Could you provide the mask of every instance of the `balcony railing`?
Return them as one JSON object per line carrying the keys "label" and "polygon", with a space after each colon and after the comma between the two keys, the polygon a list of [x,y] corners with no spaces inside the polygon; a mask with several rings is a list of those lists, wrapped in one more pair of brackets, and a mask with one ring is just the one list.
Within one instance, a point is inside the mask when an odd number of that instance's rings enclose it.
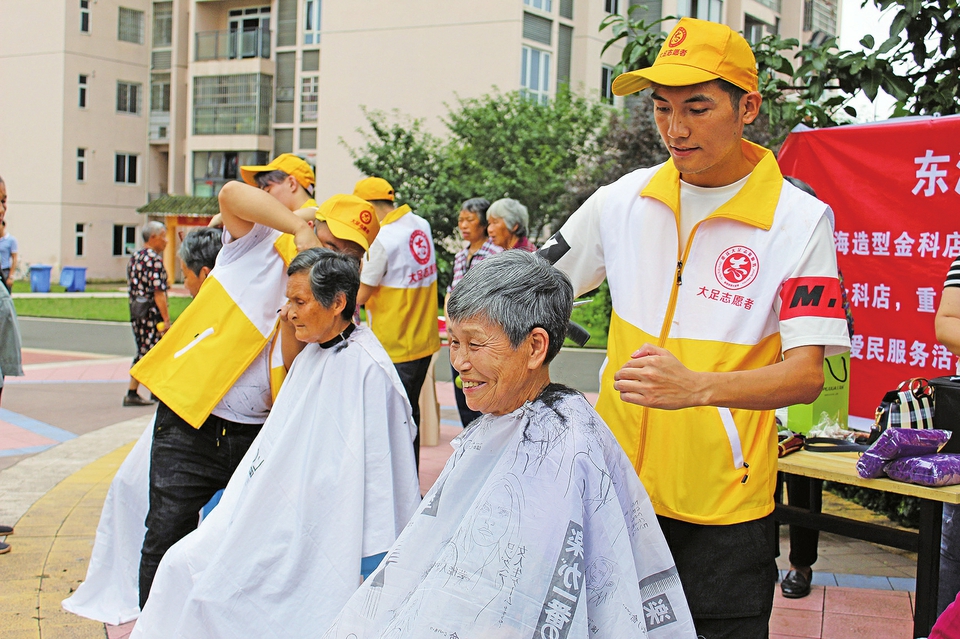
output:
{"label": "balcony railing", "polygon": [[270,55],[270,41],[271,33],[269,29],[258,28],[241,30],[197,32],[195,61],[252,58],[259,57],[268,59]]}

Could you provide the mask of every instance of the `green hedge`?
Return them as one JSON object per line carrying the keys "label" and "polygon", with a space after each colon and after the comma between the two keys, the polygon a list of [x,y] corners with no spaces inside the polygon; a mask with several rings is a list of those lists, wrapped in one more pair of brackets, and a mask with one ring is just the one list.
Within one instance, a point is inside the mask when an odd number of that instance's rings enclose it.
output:
{"label": "green hedge", "polygon": [[920,500],[914,497],[904,496],[871,489],[829,482],[825,482],[824,487],[831,492],[839,496],[887,517],[895,523],[901,526],[913,528],[919,528],[920,512]]}

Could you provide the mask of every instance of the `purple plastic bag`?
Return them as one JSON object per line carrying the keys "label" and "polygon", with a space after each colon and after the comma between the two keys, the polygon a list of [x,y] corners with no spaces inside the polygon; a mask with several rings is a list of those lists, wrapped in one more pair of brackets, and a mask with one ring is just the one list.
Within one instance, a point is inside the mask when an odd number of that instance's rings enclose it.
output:
{"label": "purple plastic bag", "polygon": [[939,453],[915,457],[906,457],[892,461],[885,468],[886,474],[892,479],[932,487],[939,487],[960,484],[960,455]]}
{"label": "purple plastic bag", "polygon": [[884,467],[889,461],[875,455],[868,450],[861,455],[857,462],[857,470],[860,477],[867,479],[874,479],[884,476]]}
{"label": "purple plastic bag", "polygon": [[951,438],[951,431],[941,430],[902,428],[887,428],[867,451],[863,453],[857,463],[858,474],[863,478],[870,479],[882,477],[884,473],[884,465],[889,462],[900,458],[934,454]]}

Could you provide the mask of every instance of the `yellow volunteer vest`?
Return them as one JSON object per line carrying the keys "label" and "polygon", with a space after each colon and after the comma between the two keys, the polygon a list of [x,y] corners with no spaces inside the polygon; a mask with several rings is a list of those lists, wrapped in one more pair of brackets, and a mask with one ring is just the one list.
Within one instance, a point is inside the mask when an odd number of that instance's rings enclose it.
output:
{"label": "yellow volunteer vest", "polygon": [[273,232],[269,239],[262,241],[231,263],[214,268],[204,282],[198,294],[155,347],[131,369],[131,375],[193,427],[199,428],[231,387],[271,340],[271,390],[275,398],[285,373],[277,335],[278,311],[285,299],[286,267],[297,253],[293,236]]}
{"label": "yellow volunteer vest", "polygon": [[385,248],[387,256],[387,269],[376,291],[365,305],[368,323],[394,363],[402,363],[426,357],[439,350],[440,344],[437,317],[437,280],[435,255],[430,226],[424,219],[412,213],[409,206],[404,205],[393,212],[382,221],[377,240]]}

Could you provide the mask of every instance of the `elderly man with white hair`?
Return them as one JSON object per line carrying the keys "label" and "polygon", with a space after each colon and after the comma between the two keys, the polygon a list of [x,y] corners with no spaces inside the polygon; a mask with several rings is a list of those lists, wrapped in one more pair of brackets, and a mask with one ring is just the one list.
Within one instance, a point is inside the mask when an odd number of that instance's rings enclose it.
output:
{"label": "elderly man with white hair", "polygon": [[[165,224],[154,221],[145,223],[141,231],[144,246],[132,256],[127,268],[127,274],[131,323],[137,347],[137,353],[133,361],[134,365],[155,345],[170,326],[170,318],[167,300],[167,272],[163,264],[162,255],[167,243]],[[152,406],[154,402],[138,395],[139,382],[131,376],[128,392],[123,401],[123,406]]]}

